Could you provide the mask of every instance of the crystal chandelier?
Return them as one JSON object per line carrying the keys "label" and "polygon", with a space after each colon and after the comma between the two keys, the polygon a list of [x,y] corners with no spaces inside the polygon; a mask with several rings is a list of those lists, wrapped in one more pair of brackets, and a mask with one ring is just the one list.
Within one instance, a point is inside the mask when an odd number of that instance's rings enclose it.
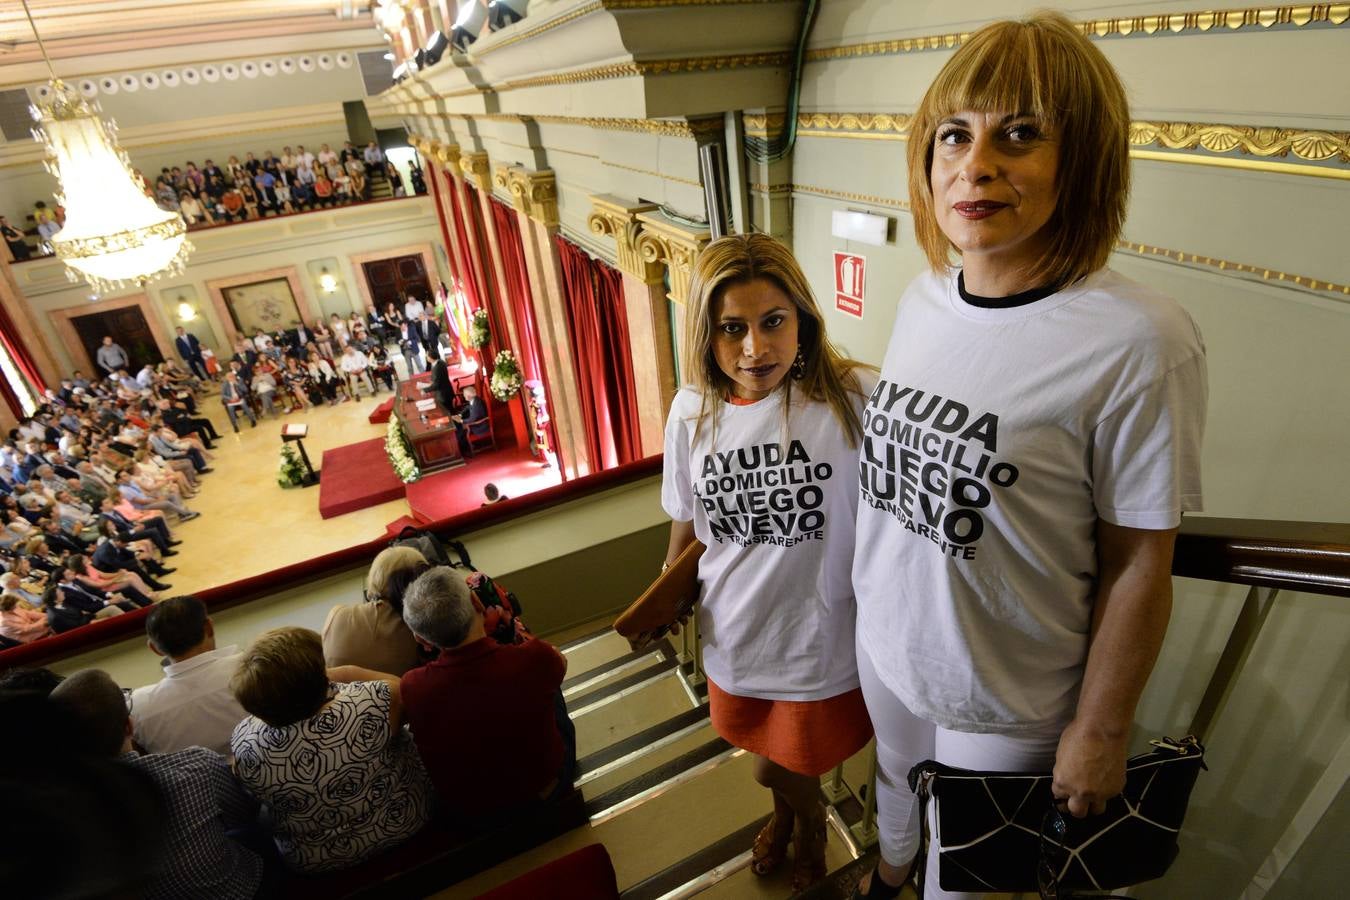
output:
{"label": "crystal chandelier", "polygon": [[56,77],[25,0],[24,8],[50,73],[50,97],[31,110],[37,123],[33,136],[47,148],[46,167],[60,182],[56,199],[65,209],[65,224],[50,240],[56,255],[68,266],[67,275],[73,280],[84,279],[99,293],[181,272],[192,245],[185,239],[186,227],[178,213],[158,208],[116,141],[114,126],[101,120],[96,107]]}

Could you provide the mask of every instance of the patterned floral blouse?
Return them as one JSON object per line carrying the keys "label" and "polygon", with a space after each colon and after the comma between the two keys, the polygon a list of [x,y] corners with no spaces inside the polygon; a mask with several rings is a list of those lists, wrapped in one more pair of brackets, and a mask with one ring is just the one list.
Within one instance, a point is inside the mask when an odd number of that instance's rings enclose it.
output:
{"label": "patterned floral blouse", "polygon": [[335,699],[308,720],[273,728],[252,715],[240,722],[231,736],[237,775],[248,791],[272,809],[277,847],[290,866],[305,873],[348,868],[410,838],[428,821],[433,807],[432,788],[410,736],[402,730],[391,736],[389,720],[390,688],[384,681],[331,685]]}

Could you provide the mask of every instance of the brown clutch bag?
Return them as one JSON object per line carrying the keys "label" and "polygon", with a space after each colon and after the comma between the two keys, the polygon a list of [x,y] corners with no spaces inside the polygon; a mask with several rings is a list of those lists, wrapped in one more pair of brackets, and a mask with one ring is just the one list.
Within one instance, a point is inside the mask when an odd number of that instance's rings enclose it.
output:
{"label": "brown clutch bag", "polygon": [[621,614],[614,624],[615,630],[627,639],[634,649],[640,649],[663,637],[678,619],[690,613],[699,596],[698,562],[706,547],[695,539],[642,595]]}

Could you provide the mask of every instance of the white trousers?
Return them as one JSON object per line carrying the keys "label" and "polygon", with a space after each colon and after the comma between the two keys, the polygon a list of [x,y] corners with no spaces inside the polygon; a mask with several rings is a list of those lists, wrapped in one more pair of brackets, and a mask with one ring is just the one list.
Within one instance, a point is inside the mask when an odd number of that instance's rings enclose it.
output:
{"label": "white trousers", "polygon": [[[881,680],[860,641],[857,647],[857,659],[863,695],[875,730],[878,761],[877,808],[881,855],[887,863],[903,870],[908,867],[920,848],[920,810],[917,797],[906,783],[910,768],[930,758],[955,767],[993,771],[1047,771],[1053,767],[1056,749],[1063,726],[1013,735],[964,733],[947,730],[914,715]],[[931,843],[926,868],[924,900],[967,900],[1004,895],[943,891],[937,883],[938,867],[936,849]]]}

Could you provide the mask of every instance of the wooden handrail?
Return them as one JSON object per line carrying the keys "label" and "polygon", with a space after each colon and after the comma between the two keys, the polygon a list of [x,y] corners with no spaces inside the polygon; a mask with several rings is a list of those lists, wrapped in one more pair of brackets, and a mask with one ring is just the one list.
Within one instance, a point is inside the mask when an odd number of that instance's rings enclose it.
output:
{"label": "wooden handrail", "polygon": [[1350,597],[1350,524],[1265,520],[1188,517],[1183,521],[1177,541],[1172,574],[1180,577],[1275,588],[1345,597]]}

